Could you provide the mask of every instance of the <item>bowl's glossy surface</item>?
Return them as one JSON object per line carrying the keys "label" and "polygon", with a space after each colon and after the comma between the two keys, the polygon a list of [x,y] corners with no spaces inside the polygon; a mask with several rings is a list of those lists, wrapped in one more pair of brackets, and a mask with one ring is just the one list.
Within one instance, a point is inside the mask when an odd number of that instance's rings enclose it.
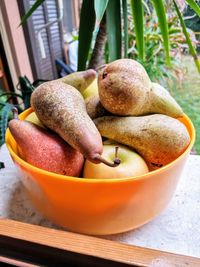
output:
{"label": "bowl's glossy surface", "polygon": [[[191,139],[190,144],[186,150],[181,156],[171,163],[160,169],[135,178],[109,179],[91,179],[68,177],[48,172],[35,167],[29,164],[19,157],[16,143],[8,129],[6,133],[6,143],[13,160],[20,174],[21,179],[26,188],[33,203],[38,210],[48,218],[57,224],[75,232],[99,235],[119,233],[139,227],[153,218],[161,212],[169,202],[173,195],[187,159],[195,139],[195,130],[189,118],[185,115],[181,120],[185,125],[190,133]],[[32,109],[28,109],[20,115],[20,119],[25,119],[27,115],[31,113]]]}

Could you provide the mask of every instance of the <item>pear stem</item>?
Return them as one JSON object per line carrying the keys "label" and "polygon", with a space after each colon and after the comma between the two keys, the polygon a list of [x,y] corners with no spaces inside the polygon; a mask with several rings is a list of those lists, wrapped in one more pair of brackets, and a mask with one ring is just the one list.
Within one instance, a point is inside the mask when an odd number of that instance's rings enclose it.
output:
{"label": "pear stem", "polygon": [[15,119],[19,119],[18,116],[18,109],[16,107],[12,107],[13,117]]}
{"label": "pear stem", "polygon": [[117,156],[118,151],[119,147],[115,147],[115,158],[113,162],[112,163],[103,158],[101,155],[98,155],[94,158],[96,159],[100,161],[100,162],[105,164],[106,165],[110,167],[117,167],[121,162],[119,158]]}
{"label": "pear stem", "polygon": [[119,148],[117,145],[115,148],[115,158],[114,162],[116,163],[119,162],[118,164],[122,163],[121,162],[122,161],[118,158],[118,154]]}

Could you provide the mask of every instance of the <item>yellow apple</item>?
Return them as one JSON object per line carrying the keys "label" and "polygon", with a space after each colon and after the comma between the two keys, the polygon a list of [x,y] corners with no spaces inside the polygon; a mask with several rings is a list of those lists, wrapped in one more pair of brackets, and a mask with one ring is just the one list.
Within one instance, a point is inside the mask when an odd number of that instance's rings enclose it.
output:
{"label": "yellow apple", "polygon": [[42,123],[37,116],[35,112],[30,113],[28,116],[27,116],[25,120],[29,121],[41,127],[45,128],[45,127]]}
{"label": "yellow apple", "polygon": [[94,95],[98,95],[98,89],[97,78],[95,78],[93,82],[84,90],[83,95],[84,99],[88,98],[89,97]]}
{"label": "yellow apple", "polygon": [[120,144],[113,144],[111,145],[104,145],[103,148],[103,152],[102,157],[112,162],[114,161],[115,157],[115,147],[118,146],[118,153],[117,158],[119,158],[121,162],[120,163],[117,167],[110,167],[102,163],[98,164],[95,164],[87,160],[85,162],[83,172],[83,177],[86,178],[106,179],[115,178],[119,178],[132,177],[144,174],[148,172],[149,170],[147,165],[143,158],[138,154],[129,148]]}

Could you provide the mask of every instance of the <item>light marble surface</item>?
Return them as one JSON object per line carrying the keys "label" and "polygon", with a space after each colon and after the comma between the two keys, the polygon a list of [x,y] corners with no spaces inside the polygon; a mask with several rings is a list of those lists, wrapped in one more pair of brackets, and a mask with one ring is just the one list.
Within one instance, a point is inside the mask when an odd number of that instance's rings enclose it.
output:
{"label": "light marble surface", "polygon": [[[152,248],[187,255],[198,257],[200,258],[200,156],[194,155],[190,155],[177,189],[173,198],[167,208],[158,216],[153,220],[145,225],[135,230],[126,233],[108,236],[103,236],[103,238],[144,247]],[[5,145],[0,148],[0,161],[5,162],[5,169],[0,169],[0,217],[9,218],[15,220],[36,224],[48,227],[59,228],[45,218],[34,209],[26,194],[26,192],[16,173],[16,171]]]}

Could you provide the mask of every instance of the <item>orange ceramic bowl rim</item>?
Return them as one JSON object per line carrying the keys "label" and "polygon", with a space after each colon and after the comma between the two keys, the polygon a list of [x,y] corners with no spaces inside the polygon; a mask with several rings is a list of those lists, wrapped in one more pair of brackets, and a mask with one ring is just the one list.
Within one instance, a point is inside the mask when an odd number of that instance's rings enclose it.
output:
{"label": "orange ceramic bowl rim", "polygon": [[[106,178],[99,179],[95,178],[86,178],[78,177],[66,176],[47,171],[34,166],[28,163],[18,156],[13,150],[10,144],[9,145],[9,141],[11,134],[8,128],[6,131],[5,140],[6,144],[10,154],[11,154],[12,158],[28,169],[30,169],[32,172],[46,175],[50,178],[55,179],[67,180],[72,181],[79,183],[110,183],[123,182],[135,180],[140,180],[147,179],[156,174],[160,174],[170,169],[180,161],[191,149],[194,144],[195,140],[195,129],[191,121],[188,116],[185,114],[183,116],[187,121],[189,125],[191,132],[190,139],[191,137],[190,143],[186,149],[178,158],[166,165],[161,168],[138,176],[121,178],[114,178],[110,179]],[[20,119],[24,119],[33,111],[31,107],[20,114],[19,117]]]}

